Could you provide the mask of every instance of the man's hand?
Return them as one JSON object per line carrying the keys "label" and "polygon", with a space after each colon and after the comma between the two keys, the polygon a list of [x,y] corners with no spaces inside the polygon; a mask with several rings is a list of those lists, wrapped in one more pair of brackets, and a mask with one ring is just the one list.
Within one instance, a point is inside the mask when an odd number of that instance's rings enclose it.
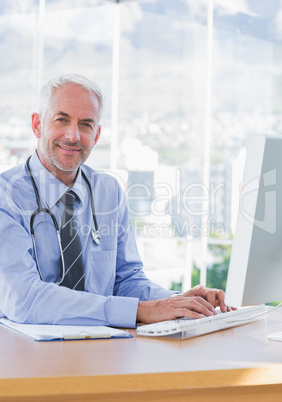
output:
{"label": "man's hand", "polygon": [[214,308],[219,307],[222,312],[231,311],[231,308],[225,305],[224,298],[225,294],[223,290],[207,288],[201,285],[198,285],[183,294],[183,296],[188,297],[199,296],[201,297],[210,303]]}
{"label": "man's hand", "polygon": [[214,307],[206,300],[199,296],[194,296],[188,297],[183,295],[157,300],[152,300],[141,302],[139,302],[137,312],[137,322],[141,322],[145,324],[174,319],[180,317],[201,318],[205,316],[210,316],[216,314]]}
{"label": "man's hand", "polygon": [[231,309],[224,304],[224,293],[222,290],[214,289],[210,289],[200,285],[199,285],[181,295],[158,300],[152,300],[141,302],[139,302],[137,312],[137,322],[141,322],[147,324],[161,321],[170,320],[181,317],[187,317],[196,319],[214,315],[216,314],[215,307],[219,306],[222,312],[230,311]]}

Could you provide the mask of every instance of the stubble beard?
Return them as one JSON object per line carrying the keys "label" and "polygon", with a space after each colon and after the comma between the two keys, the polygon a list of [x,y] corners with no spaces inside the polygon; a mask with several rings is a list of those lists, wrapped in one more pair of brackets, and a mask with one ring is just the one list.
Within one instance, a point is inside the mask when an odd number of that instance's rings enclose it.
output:
{"label": "stubble beard", "polygon": [[[51,144],[44,140],[44,134],[43,132],[41,144],[40,148],[43,156],[50,166],[52,170],[58,170],[64,172],[75,172],[85,161],[89,155],[85,147],[76,143],[73,143],[66,141],[62,143],[58,141],[55,141]],[[58,155],[56,151],[60,146],[71,147],[79,147],[80,151],[80,158],[76,158],[71,155],[63,158]]]}

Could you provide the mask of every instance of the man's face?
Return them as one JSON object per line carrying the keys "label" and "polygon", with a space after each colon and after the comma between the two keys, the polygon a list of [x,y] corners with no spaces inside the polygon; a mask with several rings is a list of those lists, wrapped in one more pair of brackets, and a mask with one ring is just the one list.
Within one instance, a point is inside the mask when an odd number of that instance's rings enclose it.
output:
{"label": "man's face", "polygon": [[101,128],[98,123],[99,119],[99,101],[97,96],[78,86],[73,84],[68,84],[54,89],[52,95],[49,107],[47,111],[43,122],[40,121],[40,117],[36,114],[33,115],[33,129],[35,134],[38,139],[38,146],[37,151],[40,159],[44,166],[57,177],[66,184],[71,184],[74,180],[79,166],[86,160],[99,137]]}

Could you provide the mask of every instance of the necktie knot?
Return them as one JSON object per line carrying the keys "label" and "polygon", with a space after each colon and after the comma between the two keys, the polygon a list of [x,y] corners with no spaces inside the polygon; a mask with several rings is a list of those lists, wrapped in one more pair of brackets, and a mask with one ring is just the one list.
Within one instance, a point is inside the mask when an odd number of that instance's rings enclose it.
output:
{"label": "necktie knot", "polygon": [[71,191],[67,191],[61,198],[62,203],[66,206],[69,207],[73,207],[74,205],[75,200],[76,196],[74,192],[70,190]]}

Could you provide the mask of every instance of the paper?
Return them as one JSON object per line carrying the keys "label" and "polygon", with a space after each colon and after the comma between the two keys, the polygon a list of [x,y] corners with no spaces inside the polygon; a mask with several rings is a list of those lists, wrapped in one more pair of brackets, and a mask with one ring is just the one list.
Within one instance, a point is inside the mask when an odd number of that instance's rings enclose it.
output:
{"label": "paper", "polygon": [[38,341],[61,340],[95,339],[112,338],[128,338],[133,336],[126,331],[125,331],[105,326],[81,326],[59,325],[43,325],[23,324],[19,324],[11,321],[5,318],[1,318],[0,321],[1,324],[22,334],[28,337]]}
{"label": "paper", "polygon": [[282,332],[279,332],[275,333],[267,335],[267,337],[269,340],[278,341],[282,341]]}

